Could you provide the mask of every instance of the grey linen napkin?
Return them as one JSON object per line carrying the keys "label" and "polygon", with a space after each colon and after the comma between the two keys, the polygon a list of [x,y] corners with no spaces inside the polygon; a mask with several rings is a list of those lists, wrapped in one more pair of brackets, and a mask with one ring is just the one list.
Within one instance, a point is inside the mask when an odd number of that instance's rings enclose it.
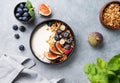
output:
{"label": "grey linen napkin", "polygon": [[61,78],[49,80],[44,77],[40,75],[37,75],[39,74],[35,71],[31,69],[35,64],[34,61],[27,57],[17,56],[12,57],[14,56],[1,55],[3,56],[0,56],[0,83],[57,83],[61,80],[62,80]]}

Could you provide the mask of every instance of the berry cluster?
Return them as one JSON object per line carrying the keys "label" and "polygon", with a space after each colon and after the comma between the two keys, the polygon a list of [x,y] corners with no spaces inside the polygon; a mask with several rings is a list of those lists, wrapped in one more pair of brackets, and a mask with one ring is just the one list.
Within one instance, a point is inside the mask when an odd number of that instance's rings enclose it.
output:
{"label": "berry cluster", "polygon": [[[15,24],[14,26],[13,24],[13,30],[15,31],[20,30],[21,32],[25,32],[26,30],[27,29],[23,26],[17,27],[19,26]],[[20,51],[24,51],[25,49],[24,45],[20,45],[19,48]],[[20,37],[20,35],[18,34],[16,34],[14,35],[15,39],[19,39]]]}
{"label": "berry cluster", "polygon": [[31,18],[31,16],[30,16],[28,8],[25,6],[25,3],[21,3],[17,5],[19,6],[16,7],[14,14],[15,12],[15,16],[18,20],[23,21],[29,21]]}

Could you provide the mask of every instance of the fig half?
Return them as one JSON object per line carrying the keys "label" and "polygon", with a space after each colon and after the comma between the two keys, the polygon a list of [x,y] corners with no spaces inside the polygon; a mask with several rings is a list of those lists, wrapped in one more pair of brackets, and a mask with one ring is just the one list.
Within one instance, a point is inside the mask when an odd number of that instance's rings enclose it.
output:
{"label": "fig half", "polygon": [[63,54],[65,49],[63,48],[59,41],[55,42],[55,47],[59,52]]}
{"label": "fig half", "polygon": [[58,55],[62,54],[56,49],[55,45],[54,45],[50,47],[49,50],[51,53]]}
{"label": "fig half", "polygon": [[60,56],[61,58],[61,56],[53,54],[54,53],[49,52],[45,52],[44,54],[47,59],[52,60],[58,59]]}
{"label": "fig half", "polygon": [[39,14],[44,15],[42,16],[47,16],[51,15],[51,8],[46,4],[44,3],[40,5],[38,9]]}

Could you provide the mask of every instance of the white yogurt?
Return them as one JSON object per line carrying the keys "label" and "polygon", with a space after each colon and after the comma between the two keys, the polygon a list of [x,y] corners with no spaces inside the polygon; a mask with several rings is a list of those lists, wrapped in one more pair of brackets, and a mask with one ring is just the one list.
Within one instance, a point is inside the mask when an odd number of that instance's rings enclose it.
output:
{"label": "white yogurt", "polygon": [[51,27],[47,26],[49,25],[44,25],[38,29],[34,34],[32,38],[32,49],[36,56],[37,57],[44,62],[50,63],[50,59],[49,61],[44,55],[45,50],[47,53],[49,50],[49,44],[45,41],[48,40],[50,36],[52,33],[49,28],[49,30],[46,29]]}

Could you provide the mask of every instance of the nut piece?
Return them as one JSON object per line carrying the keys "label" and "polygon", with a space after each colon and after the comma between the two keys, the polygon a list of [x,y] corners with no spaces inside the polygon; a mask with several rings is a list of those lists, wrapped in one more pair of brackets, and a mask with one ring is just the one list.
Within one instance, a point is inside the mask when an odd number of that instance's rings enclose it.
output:
{"label": "nut piece", "polygon": [[94,47],[98,46],[102,43],[103,39],[103,37],[101,33],[97,32],[92,32],[88,37],[88,41],[90,45]]}

